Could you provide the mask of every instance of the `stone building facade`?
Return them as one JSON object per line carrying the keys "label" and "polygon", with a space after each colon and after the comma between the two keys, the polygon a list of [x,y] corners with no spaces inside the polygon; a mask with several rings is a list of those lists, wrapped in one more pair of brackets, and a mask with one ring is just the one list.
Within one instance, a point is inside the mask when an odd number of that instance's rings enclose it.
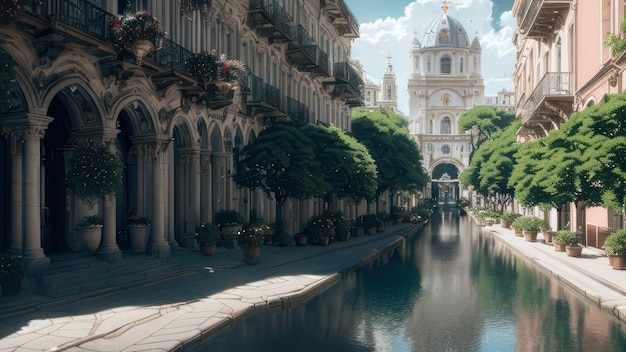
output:
{"label": "stone building facade", "polygon": [[481,68],[481,48],[477,36],[471,42],[461,22],[447,13],[448,8],[444,3],[443,14],[432,21],[427,28],[421,42],[416,36],[410,46],[411,67],[407,87],[409,95],[409,130],[417,141],[423,156],[423,164],[433,181],[426,191],[424,197],[437,199],[441,203],[456,203],[459,197],[468,196],[458,181],[458,175],[468,166],[471,149],[471,134],[457,129],[458,118],[466,111],[477,105],[483,105],[485,97]]}
{"label": "stone building facade", "polygon": [[[105,259],[120,259],[120,230],[125,228],[129,211],[151,219],[151,255],[161,257],[170,257],[170,247],[183,244],[202,222],[210,221],[218,209],[234,209],[248,217],[252,210],[269,224],[275,217],[273,202],[258,191],[237,188],[233,182],[233,150],[251,142],[267,126],[277,121],[287,121],[298,125],[318,122],[335,125],[347,131],[350,127],[350,107],[362,105],[361,77],[349,64],[351,39],[358,37],[358,23],[343,0],[255,0],[213,1],[209,12],[194,11],[189,17],[181,16],[179,1],[169,0],[108,1],[104,0],[20,0],[24,10],[17,14],[15,23],[0,27],[0,55],[14,64],[15,79],[6,96],[0,102],[0,192],[0,251],[23,254],[27,274],[45,270],[49,265],[51,256],[69,251],[82,251],[83,247],[77,227],[85,216],[95,214],[104,218],[102,242],[97,254]],[[113,142],[122,155],[124,165],[123,190],[90,209],[74,196],[65,183],[67,163],[77,142],[86,138],[100,138]],[[140,51],[116,49],[108,33],[108,22],[118,14],[145,9],[160,21],[165,35],[161,43],[139,61]],[[196,53],[212,49],[245,63],[249,70],[227,94],[216,94],[216,85],[203,86],[185,71],[184,62]],[[291,235],[300,231],[309,217],[322,211],[326,205],[320,200],[287,202],[284,212],[284,226]],[[354,209],[337,202],[336,206],[349,215]]]}

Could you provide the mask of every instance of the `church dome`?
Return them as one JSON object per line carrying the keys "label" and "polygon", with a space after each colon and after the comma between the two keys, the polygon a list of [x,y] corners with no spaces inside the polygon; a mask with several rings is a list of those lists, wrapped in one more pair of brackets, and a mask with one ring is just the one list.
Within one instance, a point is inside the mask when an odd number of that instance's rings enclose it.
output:
{"label": "church dome", "polygon": [[415,37],[412,42],[411,45],[411,50],[414,51],[419,51],[421,48],[421,44],[419,40]]}
{"label": "church dome", "polygon": [[422,48],[437,47],[445,47],[468,48],[470,47],[468,36],[464,28],[458,20],[444,13],[439,17],[432,21],[425,32],[422,42]]}

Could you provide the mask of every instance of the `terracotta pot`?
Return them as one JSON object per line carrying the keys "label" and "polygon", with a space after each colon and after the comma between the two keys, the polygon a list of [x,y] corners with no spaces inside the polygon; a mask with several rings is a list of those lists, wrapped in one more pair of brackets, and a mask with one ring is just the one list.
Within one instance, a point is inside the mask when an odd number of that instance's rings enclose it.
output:
{"label": "terracotta pot", "polygon": [[535,242],[537,241],[537,231],[531,231],[523,230],[523,234],[526,240],[526,241]]}
{"label": "terracotta pot", "polygon": [[558,243],[554,243],[554,244],[555,251],[561,252],[565,252],[566,250],[566,246],[563,244]]}
{"label": "terracotta pot", "polygon": [[204,256],[214,256],[216,252],[216,245],[201,245],[201,251]]}
{"label": "terracotta pot", "polygon": [[321,237],[320,240],[320,245],[324,246],[328,246],[330,242],[330,238],[328,237]]}
{"label": "terracotta pot", "polygon": [[566,246],[566,251],[567,255],[573,257],[577,257],[581,256],[583,247],[579,246]]}
{"label": "terracotta pot", "polygon": [[308,241],[308,236],[304,235],[300,235],[302,236],[297,236],[295,237],[296,241],[296,244],[300,246],[304,246],[307,245]]}
{"label": "terracotta pot", "polygon": [[520,229],[515,229],[515,236],[522,237],[523,237],[523,231]]}
{"label": "terracotta pot", "polygon": [[510,222],[504,219],[500,219],[501,223],[501,226],[506,229],[509,229],[510,227]]}
{"label": "terracotta pot", "polygon": [[241,247],[242,253],[246,262],[249,264],[254,264],[258,263],[258,258],[260,255],[261,247],[259,246],[257,247]]}
{"label": "terracotta pot", "polygon": [[620,255],[608,255],[609,260],[609,264],[611,265],[613,269],[618,270],[626,270],[626,254],[622,254]]}

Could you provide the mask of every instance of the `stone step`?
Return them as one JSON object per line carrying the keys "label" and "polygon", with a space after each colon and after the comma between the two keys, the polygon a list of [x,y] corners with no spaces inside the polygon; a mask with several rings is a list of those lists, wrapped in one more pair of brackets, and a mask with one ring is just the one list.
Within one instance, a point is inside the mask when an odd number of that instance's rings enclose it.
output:
{"label": "stone step", "polygon": [[136,285],[154,280],[158,278],[172,274],[179,270],[173,258],[156,258],[143,254],[123,253],[123,260],[110,262],[99,260],[94,256],[65,260],[51,261],[51,267],[48,271],[38,274],[36,278],[38,293],[55,298],[59,298],[82,294],[93,293],[100,290],[110,289],[131,284]]}

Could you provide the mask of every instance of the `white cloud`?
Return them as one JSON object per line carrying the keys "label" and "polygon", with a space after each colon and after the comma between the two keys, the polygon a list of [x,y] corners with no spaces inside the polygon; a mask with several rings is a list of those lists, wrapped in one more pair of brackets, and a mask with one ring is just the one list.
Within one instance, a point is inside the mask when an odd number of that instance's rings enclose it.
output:
{"label": "white cloud", "polygon": [[[408,95],[406,87],[410,69],[409,52],[414,31],[421,43],[426,28],[434,19],[440,16],[442,12],[440,0],[416,0],[405,7],[404,15],[398,18],[387,18],[360,24],[360,38],[356,39],[352,45],[352,58],[357,59],[362,63],[368,75],[374,82],[379,83],[383,76],[386,67],[388,51],[392,56],[392,64],[397,78],[398,92],[398,105],[401,112],[408,113]],[[450,7],[447,14],[457,19],[465,27],[471,42],[477,33],[482,46],[482,73],[485,83],[485,94],[494,95],[502,89],[513,90],[512,76],[515,62],[515,48],[511,41],[516,26],[516,22],[509,11],[501,13],[499,30],[492,28],[492,4],[494,0],[457,0]]]}

